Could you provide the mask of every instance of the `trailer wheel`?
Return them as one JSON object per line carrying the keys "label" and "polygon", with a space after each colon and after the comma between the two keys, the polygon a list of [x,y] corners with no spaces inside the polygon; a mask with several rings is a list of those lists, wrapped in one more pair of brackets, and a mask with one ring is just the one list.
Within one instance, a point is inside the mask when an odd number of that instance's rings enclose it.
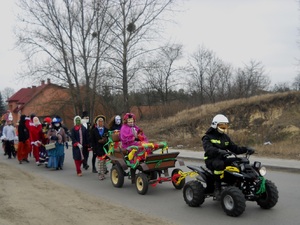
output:
{"label": "trailer wheel", "polygon": [[111,181],[114,187],[121,188],[123,186],[124,182],[124,173],[122,169],[117,165],[113,165],[111,169],[111,171],[110,175]]}
{"label": "trailer wheel", "polygon": [[144,195],[147,193],[148,189],[148,180],[147,175],[143,173],[140,173],[136,175],[136,180],[135,185],[136,183],[136,189],[139,194]]}
{"label": "trailer wheel", "polygon": [[178,180],[179,179],[181,175],[178,173],[183,171],[180,169],[174,169],[172,172],[172,178],[171,176],[173,186],[177,189],[180,190],[184,187],[185,183],[185,178],[184,178],[180,181],[181,182],[177,184]]}

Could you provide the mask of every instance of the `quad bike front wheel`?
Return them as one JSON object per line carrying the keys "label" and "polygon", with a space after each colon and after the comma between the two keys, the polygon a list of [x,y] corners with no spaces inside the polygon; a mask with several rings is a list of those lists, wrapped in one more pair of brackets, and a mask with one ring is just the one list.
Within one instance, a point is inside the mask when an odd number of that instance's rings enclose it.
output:
{"label": "quad bike front wheel", "polygon": [[184,187],[185,183],[185,178],[184,178],[179,182],[181,183],[177,183],[179,178],[180,178],[181,174],[180,176],[180,172],[182,172],[182,170],[180,169],[175,169],[172,171],[172,175],[171,177],[173,186],[177,189],[180,190]]}
{"label": "quad bike front wheel", "polygon": [[278,200],[278,192],[277,188],[274,183],[268,180],[266,180],[265,184],[265,188],[266,188],[265,192],[260,195],[256,202],[261,208],[265,209],[269,209],[275,206]]}
{"label": "quad bike front wheel", "polygon": [[246,200],[241,190],[236,187],[226,187],[221,193],[221,204],[224,211],[228,216],[237,217],[241,215],[244,211],[246,207]]}
{"label": "quad bike front wheel", "polygon": [[123,169],[122,169],[117,164],[112,166],[110,175],[111,181],[114,187],[121,188],[123,186],[124,182],[124,173]]}
{"label": "quad bike front wheel", "polygon": [[148,184],[149,184],[147,175],[144,173],[140,173],[136,175],[136,181],[135,179],[136,188],[137,192],[142,195],[145,195],[147,193],[148,189]]}
{"label": "quad bike front wheel", "polygon": [[193,180],[186,183],[183,188],[183,196],[185,201],[188,205],[192,207],[197,207],[204,203],[205,197],[205,188],[204,188],[202,183],[196,180]]}

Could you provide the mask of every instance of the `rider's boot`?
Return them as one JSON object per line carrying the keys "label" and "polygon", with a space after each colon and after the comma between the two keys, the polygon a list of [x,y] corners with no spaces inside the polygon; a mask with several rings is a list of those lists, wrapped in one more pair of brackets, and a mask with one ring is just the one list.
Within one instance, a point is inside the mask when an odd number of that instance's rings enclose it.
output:
{"label": "rider's boot", "polygon": [[216,176],[215,174],[214,192],[214,200],[215,200],[219,201],[221,196],[221,183],[220,176]]}

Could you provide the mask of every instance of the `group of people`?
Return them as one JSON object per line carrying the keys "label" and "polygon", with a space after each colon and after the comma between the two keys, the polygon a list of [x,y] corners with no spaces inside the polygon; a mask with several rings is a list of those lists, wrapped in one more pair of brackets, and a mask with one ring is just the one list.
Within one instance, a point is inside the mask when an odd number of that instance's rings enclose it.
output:
{"label": "group of people", "polygon": [[[126,148],[132,145],[140,145],[140,141],[147,141],[147,139],[140,128],[134,123],[136,119],[134,114],[130,113],[126,113],[122,119],[120,115],[115,115],[109,122],[107,126],[106,122],[106,118],[104,115],[100,115],[96,116],[91,126],[88,122],[88,126],[84,126],[84,122],[80,116],[74,116],[74,126],[71,130],[72,149],[73,157],[75,163],[76,171],[78,176],[82,176],[82,172],[81,168],[84,168],[86,171],[89,167],[88,162],[89,155],[89,151],[93,151],[92,164],[92,171],[98,174],[99,180],[103,180],[108,172],[106,165],[106,158],[108,137],[109,131],[114,132],[118,131],[120,140],[122,144],[121,148]],[[97,169],[96,166],[96,159],[97,161]]]}
{"label": "group of people", "polygon": [[[88,170],[89,166],[88,158],[91,151],[92,153],[92,173],[98,173],[99,180],[103,180],[108,172],[106,165],[106,160],[107,146],[109,131],[117,131],[122,144],[122,149],[132,145],[140,145],[140,142],[147,141],[147,137],[143,133],[143,132],[135,123],[135,115],[131,113],[126,113],[123,118],[119,115],[115,115],[107,124],[105,115],[99,115],[94,118],[93,123],[90,123],[88,113],[83,111],[82,116],[74,116],[74,125],[69,131],[63,124],[62,117],[58,116],[51,118],[45,117],[42,124],[38,118],[34,113],[29,116],[21,115],[19,120],[17,126],[13,126],[12,121],[12,116],[8,117],[3,128],[1,137],[5,154],[10,159],[13,157],[17,158],[20,164],[25,162],[29,163],[28,157],[32,155],[37,166],[44,165],[48,168],[59,170],[63,170],[65,155],[65,148],[69,149],[68,142],[71,141],[72,154],[76,170],[77,176],[82,176],[82,169]],[[14,145],[17,141],[17,146]]]}
{"label": "group of people", "polygon": [[[22,164],[24,162],[29,162],[28,158],[31,154],[34,159],[37,166],[39,166],[42,164],[49,168],[62,169],[63,165],[64,157],[64,148],[63,144],[67,141],[67,137],[65,129],[63,129],[61,117],[57,116],[52,119],[50,117],[46,117],[42,124],[39,119],[34,113],[29,116],[21,115],[19,121],[15,127],[12,123],[12,116],[9,116],[4,127],[3,127],[1,139],[2,139],[5,155],[8,155],[8,159],[11,159],[12,156],[17,157],[19,164]],[[46,151],[46,147],[49,143],[54,141],[56,142],[57,148],[61,151],[53,151],[55,150]],[[17,145],[15,144],[17,141]]]}
{"label": "group of people", "polygon": [[[74,125],[70,131],[63,126],[61,117],[57,116],[52,119],[48,117],[44,119],[44,123],[42,125],[37,117],[33,114],[29,117],[25,115],[21,115],[17,130],[12,125],[12,118],[8,117],[7,122],[2,131],[2,140],[4,144],[5,152],[9,158],[16,157],[14,150],[14,141],[18,138],[17,157],[20,164],[24,162],[29,162],[28,155],[32,153],[37,165],[44,163],[50,168],[54,168],[62,171],[64,162],[64,154],[65,144],[68,149],[67,141],[71,138],[72,144],[72,153],[75,165],[77,176],[82,176],[82,168],[86,170],[89,168],[88,162],[89,152],[93,152],[92,161],[92,172],[98,173],[99,179],[103,180],[108,172],[106,165],[106,160],[105,155],[107,151],[108,131],[118,131],[121,144],[121,148],[125,149],[131,146],[137,146],[144,142],[149,142],[142,130],[135,123],[136,119],[134,113],[126,113],[122,119],[120,115],[115,115],[106,126],[106,117],[103,115],[96,116],[92,125],[86,112],[81,116],[74,116]],[[202,138],[203,147],[205,152],[204,156],[207,168],[211,170],[215,176],[215,197],[219,198],[221,187],[221,176],[226,166],[231,165],[232,159],[225,157],[231,152],[238,154],[246,153],[253,154],[254,152],[253,148],[239,146],[234,143],[227,134],[229,120],[224,114],[217,114],[213,119],[210,127]],[[51,149],[46,149],[51,143],[54,147]],[[96,168],[96,160],[98,161]]]}

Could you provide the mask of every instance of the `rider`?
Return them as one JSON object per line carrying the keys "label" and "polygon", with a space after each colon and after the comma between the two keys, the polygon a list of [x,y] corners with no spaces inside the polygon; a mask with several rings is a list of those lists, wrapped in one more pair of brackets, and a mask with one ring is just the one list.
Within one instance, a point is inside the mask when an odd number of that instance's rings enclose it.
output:
{"label": "rider", "polygon": [[221,180],[220,176],[223,172],[226,166],[230,165],[232,161],[237,159],[231,158],[226,158],[226,156],[230,155],[230,151],[236,154],[242,154],[247,152],[249,154],[253,154],[254,150],[250,148],[246,147],[240,147],[233,143],[227,134],[228,127],[229,121],[227,117],[221,114],[217,114],[213,119],[210,127],[202,138],[203,146],[205,152],[204,157],[207,168],[213,171],[215,180],[215,190],[214,195],[217,200],[220,198],[221,186]]}

